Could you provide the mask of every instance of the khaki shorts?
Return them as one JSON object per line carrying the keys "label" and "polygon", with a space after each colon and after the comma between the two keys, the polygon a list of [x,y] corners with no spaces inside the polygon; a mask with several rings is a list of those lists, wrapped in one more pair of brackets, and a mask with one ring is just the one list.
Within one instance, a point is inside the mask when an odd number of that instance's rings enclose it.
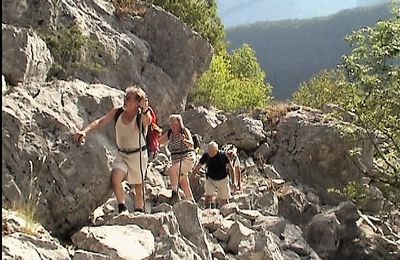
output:
{"label": "khaki shorts", "polygon": [[[112,165],[112,170],[119,169],[123,171],[126,175],[126,180],[131,184],[142,184],[142,176],[140,166],[140,152],[134,153],[129,155],[123,154],[125,153],[118,152],[117,156],[114,161]],[[144,176],[147,167],[148,159],[147,151],[142,151],[142,172]]]}
{"label": "khaki shorts", "polygon": [[230,195],[229,177],[228,176],[221,180],[214,180],[210,178],[206,178],[205,185],[204,184],[205,192],[205,196],[213,196],[216,188],[217,192],[217,198],[220,199],[224,200],[229,199]]}
{"label": "khaki shorts", "polygon": [[181,176],[188,176],[194,166],[195,160],[195,155],[191,155],[187,157],[186,156],[183,160],[182,158],[182,163],[178,160],[172,162],[172,163],[169,167],[168,172],[174,172],[178,173],[179,172],[179,168],[181,168],[180,173]]}

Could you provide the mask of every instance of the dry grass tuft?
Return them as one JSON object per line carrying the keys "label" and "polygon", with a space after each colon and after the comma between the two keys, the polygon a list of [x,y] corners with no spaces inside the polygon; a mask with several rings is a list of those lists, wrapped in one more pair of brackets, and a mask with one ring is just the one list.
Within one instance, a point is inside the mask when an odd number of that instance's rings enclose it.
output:
{"label": "dry grass tuft", "polygon": [[116,10],[115,11],[115,15],[119,18],[126,14],[129,14],[137,16],[143,16],[146,14],[147,10],[143,5],[143,3],[140,7],[138,4],[139,1],[135,0],[112,0],[112,2]]}
{"label": "dry grass tuft", "polygon": [[288,112],[293,111],[294,107],[295,106],[289,103],[282,103],[284,102],[280,103],[273,104],[269,106],[265,109],[263,121],[267,125],[272,129],[276,129],[276,128],[280,121]]}

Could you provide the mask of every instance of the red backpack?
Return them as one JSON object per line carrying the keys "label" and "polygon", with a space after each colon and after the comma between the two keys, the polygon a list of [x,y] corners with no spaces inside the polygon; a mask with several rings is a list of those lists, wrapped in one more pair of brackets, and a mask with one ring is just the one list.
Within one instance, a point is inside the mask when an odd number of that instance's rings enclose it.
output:
{"label": "red backpack", "polygon": [[155,156],[160,150],[160,138],[162,133],[162,129],[158,126],[157,117],[153,109],[150,109],[151,114],[152,118],[151,124],[149,126],[146,137],[146,142],[148,149],[149,155]]}

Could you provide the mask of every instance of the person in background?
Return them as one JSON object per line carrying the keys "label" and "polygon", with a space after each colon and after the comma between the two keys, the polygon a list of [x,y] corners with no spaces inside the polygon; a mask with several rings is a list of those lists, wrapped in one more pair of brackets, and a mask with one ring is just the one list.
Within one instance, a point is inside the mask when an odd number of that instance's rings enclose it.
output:
{"label": "person in background", "polygon": [[206,176],[206,181],[204,186],[205,192],[205,207],[207,208],[211,207],[213,195],[216,190],[217,194],[216,198],[219,205],[217,206],[223,206],[229,202],[230,194],[229,175],[228,170],[233,171],[233,167],[228,157],[225,152],[219,150],[218,145],[216,142],[213,141],[208,144],[207,148],[207,152],[203,154],[198,163],[193,170],[195,174],[199,173],[200,169],[203,165],[207,165]]}
{"label": "person in background", "polygon": [[226,146],[226,153],[233,166],[233,172],[231,172],[231,180],[232,188],[234,192],[238,192],[242,191],[241,178],[240,162],[239,158],[237,154],[237,148],[232,144]]}
{"label": "person in background", "polygon": [[184,191],[186,200],[194,201],[189,181],[189,174],[194,166],[196,153],[193,148],[193,140],[189,129],[184,126],[182,116],[178,114],[172,114],[169,118],[170,129],[160,137],[160,144],[163,145],[168,144],[168,149],[171,154],[171,164],[167,171],[170,178],[172,191],[171,202],[173,203],[179,200],[178,186],[181,185],[182,190]]}

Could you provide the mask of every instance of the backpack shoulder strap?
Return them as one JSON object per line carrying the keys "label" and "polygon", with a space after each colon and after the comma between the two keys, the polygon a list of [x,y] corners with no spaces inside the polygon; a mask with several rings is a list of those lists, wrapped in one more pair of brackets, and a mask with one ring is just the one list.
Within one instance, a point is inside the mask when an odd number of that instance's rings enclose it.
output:
{"label": "backpack shoulder strap", "polygon": [[124,111],[122,107],[119,107],[116,112],[114,116],[114,123],[115,125],[119,117],[122,113]]}
{"label": "backpack shoulder strap", "polygon": [[142,114],[138,111],[136,118],[136,123],[138,127],[139,130],[141,126],[141,124]]}

